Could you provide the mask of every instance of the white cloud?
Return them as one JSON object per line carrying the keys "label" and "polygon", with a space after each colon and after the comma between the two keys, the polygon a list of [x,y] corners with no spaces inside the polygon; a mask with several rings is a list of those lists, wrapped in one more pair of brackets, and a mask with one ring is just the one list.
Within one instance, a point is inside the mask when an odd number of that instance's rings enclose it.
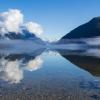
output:
{"label": "white cloud", "polygon": [[22,26],[23,27],[30,32],[36,34],[34,35],[40,36],[43,32],[43,28],[41,27],[42,26],[35,22],[28,22],[24,23],[24,16],[21,12],[20,10],[16,9],[9,9],[8,11],[1,13],[0,14],[0,34],[4,35],[5,33],[12,32],[18,33],[19,32],[22,30]]}
{"label": "white cloud", "polygon": [[3,33],[12,32],[16,32],[16,33],[20,31],[20,26],[22,25],[23,21],[23,15],[19,10],[15,9],[11,9],[6,12],[1,13],[0,16],[0,20],[1,18],[0,23],[0,31]]}
{"label": "white cloud", "polygon": [[89,45],[94,45],[95,46],[100,45],[100,36],[98,36],[96,37],[84,39],[82,40],[85,42]]}
{"label": "white cloud", "polygon": [[40,36],[43,32],[43,28],[41,27],[42,26],[34,22],[28,22],[27,24],[26,22],[26,27],[29,32],[33,33],[38,36]]}

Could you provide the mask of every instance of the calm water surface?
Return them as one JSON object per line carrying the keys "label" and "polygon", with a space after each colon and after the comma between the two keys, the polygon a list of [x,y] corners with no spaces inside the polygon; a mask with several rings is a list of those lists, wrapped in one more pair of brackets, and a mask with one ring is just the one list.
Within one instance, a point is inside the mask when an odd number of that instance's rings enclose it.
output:
{"label": "calm water surface", "polygon": [[28,54],[23,53],[19,54],[1,54],[0,57],[0,100],[100,100],[100,61],[99,57],[90,56],[90,52],[88,56],[86,56],[85,52],[83,56],[82,54],[83,52],[80,53],[79,51],[75,52],[62,50],[53,51],[49,51],[37,50],[37,52],[35,52]]}

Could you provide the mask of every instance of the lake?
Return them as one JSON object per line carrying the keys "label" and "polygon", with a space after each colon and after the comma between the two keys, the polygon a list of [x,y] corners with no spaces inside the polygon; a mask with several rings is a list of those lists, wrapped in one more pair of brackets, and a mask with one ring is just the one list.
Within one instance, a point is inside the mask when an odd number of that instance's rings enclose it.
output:
{"label": "lake", "polygon": [[98,48],[94,49],[91,49],[78,51],[61,49],[55,50],[50,50],[40,49],[30,53],[20,52],[22,53],[0,53],[0,100],[100,100],[100,53]]}

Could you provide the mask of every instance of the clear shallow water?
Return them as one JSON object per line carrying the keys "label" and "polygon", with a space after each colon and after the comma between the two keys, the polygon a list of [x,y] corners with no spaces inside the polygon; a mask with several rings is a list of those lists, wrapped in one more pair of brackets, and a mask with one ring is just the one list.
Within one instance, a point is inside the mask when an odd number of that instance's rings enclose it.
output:
{"label": "clear shallow water", "polygon": [[17,53],[11,54],[1,54],[0,59],[0,100],[100,100],[100,60],[98,56],[94,57],[95,53],[92,57],[89,52],[87,57],[86,51],[80,53],[80,51],[72,51],[60,50],[54,51],[38,50],[34,51],[36,52],[27,53],[29,54],[24,53],[16,54]]}

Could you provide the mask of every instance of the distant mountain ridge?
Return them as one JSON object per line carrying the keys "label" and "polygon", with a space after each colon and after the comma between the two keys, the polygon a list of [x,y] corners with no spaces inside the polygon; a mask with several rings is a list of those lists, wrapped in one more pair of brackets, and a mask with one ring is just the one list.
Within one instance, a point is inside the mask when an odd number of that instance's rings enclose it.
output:
{"label": "distant mountain ridge", "polygon": [[30,32],[26,30],[22,30],[22,32],[17,33],[13,32],[9,32],[4,34],[5,35],[0,35],[0,39],[6,39],[4,38],[13,39],[26,39],[35,38],[36,36],[32,33],[30,33]]}
{"label": "distant mountain ridge", "polygon": [[81,25],[70,32],[61,38],[61,40],[66,39],[75,39],[86,38],[90,38],[98,36],[100,36],[100,17],[96,17],[94,18],[88,22],[82,25]]}
{"label": "distant mountain ridge", "polygon": [[34,34],[30,32],[27,30],[23,29],[21,32],[17,33],[13,32],[5,33],[4,35],[0,35],[0,39],[3,40],[3,39],[14,40],[32,40],[32,41],[37,43],[44,44],[44,41],[43,41],[38,37]]}

